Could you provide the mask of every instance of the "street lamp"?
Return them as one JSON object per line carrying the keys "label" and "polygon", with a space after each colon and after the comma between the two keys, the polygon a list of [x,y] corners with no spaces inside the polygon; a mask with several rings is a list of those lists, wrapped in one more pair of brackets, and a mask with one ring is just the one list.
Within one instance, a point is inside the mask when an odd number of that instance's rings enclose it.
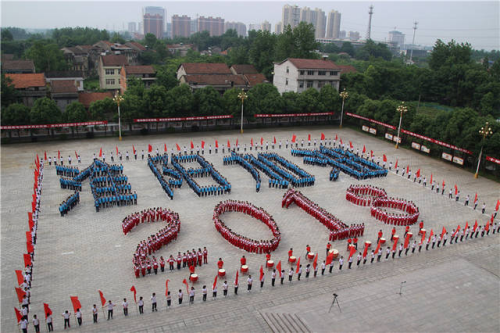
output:
{"label": "street lamp", "polygon": [[119,94],[117,90],[113,99],[113,101],[117,104],[118,108],[119,126],[119,138],[120,142],[122,140],[121,131],[121,118],[120,107],[120,103],[125,99],[120,95]]}
{"label": "street lamp", "polygon": [[400,118],[399,123],[397,136],[396,140],[396,144],[395,148],[398,149],[398,146],[400,138],[400,132],[402,120],[403,113],[405,113],[408,111],[408,107],[404,104],[405,102],[403,101],[397,108],[397,112],[401,113],[400,114]]}
{"label": "street lamp", "polygon": [[489,122],[486,122],[485,126],[483,127],[479,130],[479,134],[482,136],[481,147],[479,158],[475,175],[474,174],[474,178],[478,179],[478,174],[481,160],[484,143],[486,137],[493,134],[491,127],[489,126]]}
{"label": "street lamp", "polygon": [[244,100],[248,98],[248,96],[243,89],[242,89],[240,93],[238,94],[238,98],[241,99],[241,134],[243,134],[243,118],[244,104]]}
{"label": "street lamp", "polygon": [[343,119],[343,115],[345,99],[349,97],[348,93],[345,88],[344,88],[342,92],[341,91],[340,96],[342,99],[342,106],[341,115],[340,124],[340,128],[342,128]]}

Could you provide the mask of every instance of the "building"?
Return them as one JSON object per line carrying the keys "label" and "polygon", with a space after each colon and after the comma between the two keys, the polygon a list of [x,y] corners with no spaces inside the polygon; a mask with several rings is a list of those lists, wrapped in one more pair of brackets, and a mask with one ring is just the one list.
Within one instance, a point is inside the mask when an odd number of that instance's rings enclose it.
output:
{"label": "building", "polygon": [[389,43],[393,43],[401,48],[404,47],[405,34],[402,33],[398,31],[392,30],[394,31],[389,31],[389,37],[388,39]]}
{"label": "building", "polygon": [[242,37],[246,36],[246,26],[244,23],[240,22],[226,22],[225,24],[225,28],[224,32],[229,31],[227,30],[232,29],[236,31],[238,36],[242,36]]}
{"label": "building", "polygon": [[32,73],[28,74],[5,74],[5,77],[10,79],[11,83],[19,94],[22,100],[23,104],[29,107],[33,106],[36,99],[46,97],[47,93],[46,86],[45,75],[42,73]]}
{"label": "building", "polygon": [[340,80],[340,67],[333,62],[324,58],[322,60],[289,58],[281,62],[274,64],[274,76],[273,83],[277,88],[280,93],[292,91],[300,93],[310,88],[314,88],[319,91],[325,85],[332,85],[338,92]]}
{"label": "building", "polygon": [[72,81],[76,87],[78,92],[84,91],[84,76],[82,72],[76,71],[49,71],[45,73],[45,78],[48,85],[55,81]]}
{"label": "building", "polygon": [[326,36],[327,38],[336,39],[341,39],[340,32],[341,15],[342,14],[337,11],[333,10],[329,12],[328,17],[328,22],[326,32]]}
{"label": "building", "polygon": [[253,30],[257,31],[261,30],[261,24],[249,24],[249,28],[248,29],[249,31]]}
{"label": "building", "polygon": [[225,20],[219,17],[214,18],[210,16],[211,17],[207,17],[201,16],[198,19],[198,27],[197,32],[208,31],[211,37],[212,36],[221,36],[224,32],[224,22]]}
{"label": "building", "polygon": [[257,84],[270,82],[266,78],[264,74],[259,73],[256,68],[252,65],[232,65],[230,69],[233,74],[241,76],[246,82],[248,87],[252,87]]}
{"label": "building", "polygon": [[101,89],[112,90],[116,90],[120,89],[120,73],[122,66],[128,65],[127,58],[123,55],[105,55],[100,57],[99,64],[99,81]]}
{"label": "building", "polygon": [[91,92],[93,93],[85,92],[81,92],[78,96],[78,101],[83,104],[84,107],[88,110],[93,102],[99,101],[108,98],[112,99],[114,95],[110,92]]}
{"label": "building", "polygon": [[175,16],[172,16],[172,38],[179,37],[189,37],[191,34],[191,18],[185,15],[181,16],[177,15],[173,15]]}
{"label": "building", "polygon": [[64,57],[68,65],[70,70],[73,71],[82,72],[86,77],[91,75],[91,70],[94,68],[91,63],[89,51],[86,49],[78,46],[73,47],[64,47],[60,49],[63,51]]}
{"label": "building", "polygon": [[152,66],[147,65],[145,66],[123,66],[120,71],[120,88],[122,95],[127,89],[127,83],[129,79],[133,77],[138,79],[142,81],[145,87],[145,88],[149,88],[156,80],[155,76],[156,72]]}
{"label": "building", "polygon": [[349,31],[347,37],[349,40],[354,41],[358,41],[360,38],[360,33],[356,31]]}
{"label": "building", "polygon": [[346,39],[347,35],[346,31],[345,30],[341,30],[339,34],[339,39],[344,40],[342,39]]}
{"label": "building", "polygon": [[191,35],[198,32],[198,21],[196,18],[195,20],[191,20],[190,25],[190,33]]}
{"label": "building", "polygon": [[65,112],[68,105],[74,102],[78,101],[78,83],[74,80],[52,80],[48,85],[50,98],[55,101],[57,105],[62,112]]}
{"label": "building", "polygon": [[185,44],[182,43],[178,44],[167,44],[166,46],[169,52],[173,54],[179,55],[182,57],[186,56],[188,51],[192,50],[196,51],[196,46],[193,44]]}
{"label": "building", "polygon": [[138,64],[138,60],[139,54],[144,50],[140,51],[141,48],[138,43],[132,44],[130,42],[127,44],[114,43],[107,41],[99,41],[92,46],[97,49],[100,55],[106,54],[123,55],[127,58],[127,60],[130,65],[134,65]]}
{"label": "building", "polygon": [[279,22],[275,24],[275,34],[281,34],[283,31],[283,27],[282,29],[283,25],[282,22]]}
{"label": "building", "polygon": [[325,12],[318,8],[312,10],[308,7],[305,7],[300,10],[300,21],[305,23],[312,24],[315,30],[315,38],[325,38],[326,21],[326,17]]}
{"label": "building", "polygon": [[300,19],[300,7],[296,6],[284,5],[282,11],[282,19],[281,21],[282,25],[281,32],[283,32],[285,28],[289,25],[290,25],[292,29],[299,25]]}
{"label": "building", "polygon": [[154,34],[157,39],[162,39],[164,35],[166,28],[166,12],[164,8],[160,7],[154,7],[150,6],[143,9],[143,34],[145,35],[149,33]]}
{"label": "building", "polygon": [[2,61],[1,67],[2,69],[2,73],[20,74],[27,73],[35,73],[35,69],[34,62],[31,60],[8,60],[6,61]]}
{"label": "building", "polygon": [[125,44],[125,45],[134,50],[138,53],[140,54],[142,52],[147,51],[147,48],[143,45],[137,42],[131,41],[126,43]]}
{"label": "building", "polygon": [[128,25],[128,32],[131,34],[138,32],[137,27],[137,23],[135,22],[129,22]]}

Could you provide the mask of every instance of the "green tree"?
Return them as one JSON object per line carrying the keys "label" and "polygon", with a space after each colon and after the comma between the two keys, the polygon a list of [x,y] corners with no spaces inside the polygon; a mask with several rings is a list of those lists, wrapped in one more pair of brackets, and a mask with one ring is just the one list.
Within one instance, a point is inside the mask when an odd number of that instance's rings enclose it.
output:
{"label": "green tree", "polygon": [[52,124],[59,123],[61,119],[62,114],[56,103],[52,100],[46,97],[35,100],[34,106],[30,109],[30,120],[31,124]]}
{"label": "green tree", "polygon": [[323,105],[320,105],[320,93],[314,88],[309,88],[302,92],[299,96],[298,100],[301,112],[308,113],[315,112],[319,112],[323,111]]}
{"label": "green tree", "polygon": [[321,106],[323,112],[339,111],[340,105],[341,99],[337,90],[331,85],[327,84],[321,88],[319,96],[319,103]]}
{"label": "green tree", "polygon": [[249,60],[250,64],[254,65],[257,70],[265,75],[269,79],[273,70],[274,66],[273,65],[276,41],[276,35],[272,34],[267,31],[257,31],[249,50]]}
{"label": "green tree", "polygon": [[58,45],[52,43],[48,44],[44,41],[37,41],[25,52],[25,58],[33,60],[37,72],[56,71],[63,70],[67,70],[67,64],[64,58],[63,52],[59,49]]}
{"label": "green tree", "polygon": [[242,90],[237,88],[232,88],[230,89],[225,91],[222,98],[222,107],[225,115],[226,114],[231,114],[236,117],[240,114],[241,110],[241,101],[238,96]]}
{"label": "green tree", "polygon": [[91,117],[91,119],[96,121],[111,120],[113,119],[113,115],[117,112],[117,107],[115,102],[110,98],[106,98],[103,100],[99,100],[94,102],[90,104],[89,110]]}
{"label": "green tree", "polygon": [[316,42],[315,35],[315,31],[313,25],[305,22],[300,22],[298,26],[293,29],[293,36],[296,48],[295,49],[291,56],[295,58],[305,58],[309,59],[319,57],[315,51],[319,48],[320,43]]}
{"label": "green tree", "polygon": [[149,89],[145,91],[144,98],[144,105],[146,116],[151,117],[159,117],[166,113],[167,91],[165,87],[158,85],[152,85]]}
{"label": "green tree", "polygon": [[147,47],[151,49],[154,47],[157,41],[157,39],[155,35],[151,33],[147,33],[145,36],[144,42]]}
{"label": "green tree", "polygon": [[1,73],[1,103],[2,109],[5,108],[11,104],[16,102],[18,99],[18,94],[13,84],[12,85],[12,80],[4,75],[4,73]]}
{"label": "green tree", "polygon": [[180,116],[185,117],[193,115],[192,109],[193,111],[193,96],[191,90],[187,84],[182,84],[175,87],[168,92],[169,99],[171,100],[171,111],[174,116]]}
{"label": "green tree", "polygon": [[247,94],[249,98],[246,100],[246,104],[245,113],[247,118],[256,114],[272,114],[281,113],[283,108],[283,100],[276,87],[271,84],[267,83],[262,83],[256,85],[249,90]]}
{"label": "green tree", "polygon": [[24,125],[29,124],[30,120],[30,109],[23,104],[17,103],[13,103],[7,107],[2,109],[1,115],[1,119],[2,125]]}
{"label": "green tree", "polygon": [[355,50],[351,42],[343,42],[343,43],[340,49],[340,52],[344,52],[348,54],[352,57],[355,55]]}
{"label": "green tree", "polygon": [[85,122],[88,120],[88,116],[87,112],[82,104],[78,102],[73,102],[66,107],[66,111],[65,111],[68,123],[69,122]]}
{"label": "green tree", "polygon": [[139,96],[131,94],[129,95],[125,94],[123,102],[120,104],[122,120],[127,123],[132,124],[134,119],[139,118],[143,118],[147,117],[144,108],[144,100]]}
{"label": "green tree", "polygon": [[428,62],[429,66],[432,70],[438,70],[444,66],[448,68],[454,65],[461,65],[459,64],[469,65],[471,62],[472,50],[471,45],[467,43],[463,43],[459,44],[452,40],[446,45],[442,40],[438,39],[435,44],[432,52]]}
{"label": "green tree", "polygon": [[170,90],[179,85],[179,82],[176,77],[176,72],[174,71],[169,71],[166,66],[161,66],[163,67],[159,68],[156,74],[156,84],[159,85],[163,86],[168,90]]}
{"label": "green tree", "polygon": [[282,95],[283,103],[283,113],[300,113],[301,109],[299,104],[300,94],[292,91],[288,92],[284,92]]}
{"label": "green tree", "polygon": [[1,38],[2,41],[12,41],[14,39],[12,34],[9,29],[2,29],[1,32],[2,37]]}
{"label": "green tree", "polygon": [[194,103],[196,106],[198,111],[197,115],[208,116],[217,115],[221,114],[223,109],[223,105],[221,97],[219,93],[211,86],[206,87],[201,89],[197,89],[194,95]]}

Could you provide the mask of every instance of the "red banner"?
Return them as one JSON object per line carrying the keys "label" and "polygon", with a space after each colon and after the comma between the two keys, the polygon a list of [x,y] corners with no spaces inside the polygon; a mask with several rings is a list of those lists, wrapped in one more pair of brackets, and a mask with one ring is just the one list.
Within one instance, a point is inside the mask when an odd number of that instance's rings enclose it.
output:
{"label": "red banner", "polygon": [[500,164],[500,159],[498,159],[488,156],[486,156],[486,160],[497,164]]}
{"label": "red banner", "polygon": [[23,129],[33,129],[48,128],[69,127],[85,126],[94,125],[105,125],[109,122],[105,121],[96,121],[92,122],[68,123],[53,124],[31,125],[26,125],[4,126],[0,126],[1,131],[2,130]]}
{"label": "red banner", "polygon": [[233,115],[222,115],[218,116],[208,116],[188,117],[166,118],[145,118],[133,119],[134,123],[156,122],[170,122],[187,121],[206,120],[227,119],[233,118]]}
{"label": "red banner", "polygon": [[300,117],[319,116],[325,116],[334,115],[334,112],[325,112],[323,113],[307,113],[287,114],[255,114],[254,117],[257,118],[271,118],[290,117]]}
{"label": "red banner", "polygon": [[355,114],[348,112],[346,112],[346,115],[356,118],[372,122],[373,123],[386,127],[391,129],[396,130],[396,127],[391,125],[387,124],[371,119]]}

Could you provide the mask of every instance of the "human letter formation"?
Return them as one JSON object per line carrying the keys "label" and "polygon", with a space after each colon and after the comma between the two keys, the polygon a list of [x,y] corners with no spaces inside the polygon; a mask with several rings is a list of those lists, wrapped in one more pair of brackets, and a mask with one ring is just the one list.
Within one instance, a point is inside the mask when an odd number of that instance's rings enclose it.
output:
{"label": "human letter formation", "polygon": [[[172,188],[181,188],[182,184],[182,178],[180,174],[174,170],[168,167],[168,156],[165,152],[165,154],[156,156],[152,156],[148,157],[148,165],[153,173],[156,177],[160,184],[162,188],[170,199],[173,200],[174,194]],[[167,175],[171,177],[166,181],[163,175]],[[161,166],[163,173],[159,171],[158,164]]]}
{"label": "human letter formation", "polygon": [[[248,252],[257,253],[268,253],[276,250],[280,242],[281,236],[279,228],[271,215],[261,208],[259,208],[247,202],[230,200],[221,202],[215,207],[213,217],[215,228],[220,232],[223,237],[233,245]],[[224,224],[220,217],[224,212],[240,212],[251,216],[261,221],[269,227],[273,235],[273,239],[269,240],[254,240],[238,234],[234,232]]]}
{"label": "human letter formation", "polygon": [[282,203],[282,207],[288,208],[291,203],[295,203],[306,212],[326,226],[330,231],[329,239],[332,241],[339,240],[355,236],[362,236],[364,233],[364,224],[356,224],[348,226],[339,219],[306,197],[299,191],[290,188],[283,196]]}

